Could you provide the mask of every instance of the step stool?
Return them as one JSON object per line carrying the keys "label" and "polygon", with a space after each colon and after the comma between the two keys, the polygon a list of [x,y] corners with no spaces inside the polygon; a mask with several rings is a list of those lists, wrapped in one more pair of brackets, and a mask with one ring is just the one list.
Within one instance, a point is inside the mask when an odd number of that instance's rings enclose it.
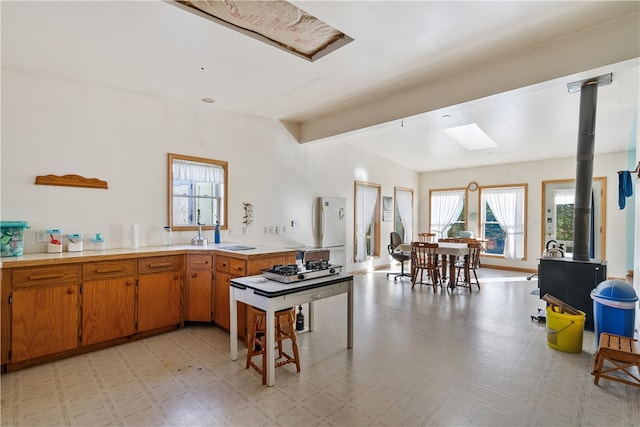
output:
{"label": "step stool", "polygon": [[[598,349],[595,355],[593,371],[591,374],[595,376],[593,383],[597,385],[601,377],[609,380],[616,381],[635,386],[640,387],[640,347],[635,339],[607,333],[603,332],[600,336],[599,345]],[[616,367],[602,369],[605,359]],[[616,371],[622,371],[615,375],[608,375]],[[623,377],[625,373],[627,377]]]}

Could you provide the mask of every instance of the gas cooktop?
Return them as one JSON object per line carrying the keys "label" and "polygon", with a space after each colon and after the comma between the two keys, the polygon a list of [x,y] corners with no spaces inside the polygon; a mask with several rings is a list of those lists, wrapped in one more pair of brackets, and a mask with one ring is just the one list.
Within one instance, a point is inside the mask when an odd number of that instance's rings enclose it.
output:
{"label": "gas cooktop", "polygon": [[341,272],[343,266],[330,264],[325,260],[315,260],[306,262],[302,267],[296,264],[278,265],[274,265],[270,270],[263,270],[263,277],[283,283],[290,283],[322,277],[337,274]]}

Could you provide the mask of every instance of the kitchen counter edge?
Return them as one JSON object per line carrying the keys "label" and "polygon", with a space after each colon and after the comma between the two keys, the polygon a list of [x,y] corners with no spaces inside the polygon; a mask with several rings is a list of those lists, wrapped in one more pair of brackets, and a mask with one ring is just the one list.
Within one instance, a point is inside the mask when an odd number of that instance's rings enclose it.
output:
{"label": "kitchen counter edge", "polygon": [[111,259],[138,258],[146,256],[183,255],[193,253],[197,254],[208,253],[213,253],[240,259],[253,259],[280,253],[286,254],[297,253],[299,249],[274,247],[255,245],[255,249],[236,251],[223,249],[218,245],[229,246],[229,242],[205,246],[182,245],[164,246],[153,246],[137,248],[117,248],[98,251],[90,250],[79,252],[45,253],[33,253],[25,254],[19,257],[0,257],[0,268],[4,269],[11,268],[73,263],[95,261],[102,261]]}

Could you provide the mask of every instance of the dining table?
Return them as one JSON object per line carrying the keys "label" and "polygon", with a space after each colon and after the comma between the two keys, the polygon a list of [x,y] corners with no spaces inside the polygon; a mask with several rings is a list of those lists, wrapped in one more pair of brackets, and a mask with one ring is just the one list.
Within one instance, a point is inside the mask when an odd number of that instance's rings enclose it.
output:
{"label": "dining table", "polygon": [[[460,257],[464,258],[465,277],[469,277],[469,249],[467,243],[445,242],[438,242],[438,247],[435,252],[440,255],[441,261],[441,279],[444,283],[448,277],[448,287],[452,289],[456,287],[456,259]],[[397,249],[410,254],[411,252],[411,244],[404,243],[398,246]]]}

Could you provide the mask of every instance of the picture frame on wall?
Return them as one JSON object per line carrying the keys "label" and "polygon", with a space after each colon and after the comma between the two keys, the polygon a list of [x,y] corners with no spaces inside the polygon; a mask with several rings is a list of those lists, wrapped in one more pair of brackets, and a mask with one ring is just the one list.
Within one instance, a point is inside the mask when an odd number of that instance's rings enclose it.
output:
{"label": "picture frame on wall", "polygon": [[387,196],[383,196],[383,212],[382,221],[384,222],[388,222],[393,220],[393,197]]}

